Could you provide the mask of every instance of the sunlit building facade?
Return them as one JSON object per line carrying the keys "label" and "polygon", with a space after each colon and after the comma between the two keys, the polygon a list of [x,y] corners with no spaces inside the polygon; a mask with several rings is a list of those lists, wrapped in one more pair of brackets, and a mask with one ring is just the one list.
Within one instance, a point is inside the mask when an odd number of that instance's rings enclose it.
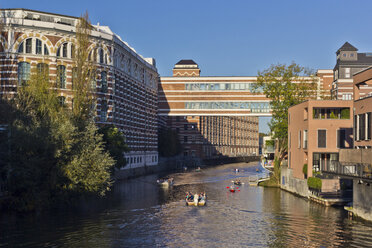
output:
{"label": "sunlit building facade", "polygon": [[[128,164],[124,169],[149,165],[156,165],[158,160],[157,141],[157,91],[158,75],[154,58],[144,58],[140,55],[108,27],[108,26],[93,25],[90,37],[90,60],[94,62],[96,71],[92,84],[96,98],[96,115],[95,120],[98,125],[114,124],[124,133],[130,152],[125,154]],[[17,89],[30,79],[31,71],[35,68],[48,68],[51,84],[57,88],[61,101],[70,106],[73,102],[72,88],[74,77],[74,60],[73,60],[75,45],[77,17],[56,14],[24,9],[1,9],[1,19],[4,21],[0,38],[0,98],[10,98],[17,94]]]}

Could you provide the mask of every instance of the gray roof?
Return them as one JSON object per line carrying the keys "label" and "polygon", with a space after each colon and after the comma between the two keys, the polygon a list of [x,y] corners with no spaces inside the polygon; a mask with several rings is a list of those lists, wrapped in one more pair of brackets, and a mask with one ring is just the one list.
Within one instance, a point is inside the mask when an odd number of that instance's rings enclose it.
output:
{"label": "gray roof", "polygon": [[194,60],[188,59],[183,59],[185,60],[180,60],[180,61],[175,64],[177,65],[196,65],[198,64],[193,61]]}
{"label": "gray roof", "polygon": [[367,67],[372,65],[372,53],[357,53],[357,57],[358,59],[354,61],[347,60],[343,60],[337,59],[337,62],[334,68],[335,70],[338,66],[342,65],[343,66],[349,66],[354,67],[352,66],[359,67]]}
{"label": "gray roof", "polygon": [[345,42],[337,51],[336,53],[339,53],[341,51],[358,51],[358,49],[356,48],[348,42]]}

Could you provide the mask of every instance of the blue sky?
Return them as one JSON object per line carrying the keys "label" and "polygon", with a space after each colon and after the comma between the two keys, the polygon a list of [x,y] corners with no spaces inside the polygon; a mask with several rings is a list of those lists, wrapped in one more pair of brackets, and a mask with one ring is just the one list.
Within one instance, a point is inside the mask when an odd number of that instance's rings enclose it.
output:
{"label": "blue sky", "polygon": [[332,69],[335,64],[335,52],[346,40],[363,52],[372,51],[372,13],[372,1],[364,0],[313,0],[309,1],[293,0],[192,0],[116,0],[89,0],[38,1],[20,0],[0,0],[0,8],[26,8],[75,16],[79,16],[87,9],[93,24],[99,23],[108,26],[145,57],[152,57],[156,59],[159,73],[163,76],[170,76],[173,65],[181,59],[192,59],[198,63],[204,76],[255,76],[258,70],[263,70],[273,64],[294,62],[313,69]]}

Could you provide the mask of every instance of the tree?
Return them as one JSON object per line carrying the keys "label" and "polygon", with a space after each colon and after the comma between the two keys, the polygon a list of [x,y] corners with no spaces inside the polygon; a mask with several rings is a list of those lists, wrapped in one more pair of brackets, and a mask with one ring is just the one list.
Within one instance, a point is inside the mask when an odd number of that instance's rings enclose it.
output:
{"label": "tree", "polygon": [[126,164],[126,160],[123,155],[124,152],[128,152],[130,150],[125,142],[125,139],[123,133],[119,131],[120,130],[113,125],[104,125],[106,126],[100,128],[99,131],[103,136],[104,145],[106,149],[110,154],[112,158],[116,161],[116,168],[120,168],[125,166]]}
{"label": "tree", "polygon": [[288,148],[288,108],[309,99],[317,99],[317,80],[313,73],[309,70],[294,63],[287,65],[283,64],[272,65],[267,69],[258,73],[257,82],[254,86],[254,91],[262,91],[270,100],[270,104],[272,111],[272,118],[269,124],[273,136],[271,137],[277,141],[278,156],[279,162],[286,156]]}
{"label": "tree", "polygon": [[89,48],[91,44],[90,37],[92,26],[89,20],[88,13],[86,13],[78,19],[76,30],[76,39],[72,53],[74,58],[73,79],[73,101],[72,112],[77,123],[88,121],[94,118],[94,110],[93,106],[95,99],[93,81],[95,84],[96,70],[93,62],[89,58]]}

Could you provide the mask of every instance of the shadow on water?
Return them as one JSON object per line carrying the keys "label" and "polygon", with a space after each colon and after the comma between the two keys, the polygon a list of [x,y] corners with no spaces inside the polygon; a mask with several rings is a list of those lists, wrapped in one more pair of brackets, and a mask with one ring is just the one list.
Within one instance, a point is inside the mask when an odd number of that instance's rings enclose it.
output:
{"label": "shadow on water", "polygon": [[[3,214],[0,218],[0,247],[200,247],[368,247],[372,246],[372,225],[366,222],[349,220],[342,209],[324,207],[280,190],[272,188],[251,187],[246,184],[242,185],[236,193],[229,192],[226,187],[230,186],[233,179],[240,178],[242,182],[247,182],[250,176],[260,175],[259,165],[243,163],[204,169],[200,172],[176,173],[171,175],[175,181],[175,185],[169,188],[159,187],[155,181],[163,175],[152,175],[126,181],[117,182],[108,196],[102,199],[86,199],[78,209],[57,211],[38,215],[25,215]],[[184,196],[189,191],[194,193],[207,191],[208,201],[206,207],[185,207]],[[234,172],[235,167],[240,169],[239,173]]]}

